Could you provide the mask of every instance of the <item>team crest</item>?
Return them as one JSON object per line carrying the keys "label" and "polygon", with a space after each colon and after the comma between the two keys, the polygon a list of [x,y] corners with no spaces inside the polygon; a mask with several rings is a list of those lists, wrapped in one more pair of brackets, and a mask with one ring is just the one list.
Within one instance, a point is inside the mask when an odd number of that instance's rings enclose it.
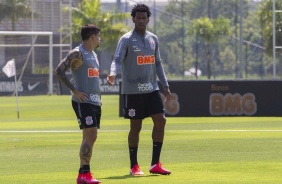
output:
{"label": "team crest", "polygon": [[153,50],[155,50],[155,42],[151,37],[149,41],[150,45],[150,48]]}
{"label": "team crest", "polygon": [[93,124],[93,120],[91,116],[88,116],[84,119],[86,120],[86,124],[89,125]]}
{"label": "team crest", "polygon": [[135,110],[136,109],[130,109],[128,110],[128,114],[130,117],[134,117],[136,115]]}

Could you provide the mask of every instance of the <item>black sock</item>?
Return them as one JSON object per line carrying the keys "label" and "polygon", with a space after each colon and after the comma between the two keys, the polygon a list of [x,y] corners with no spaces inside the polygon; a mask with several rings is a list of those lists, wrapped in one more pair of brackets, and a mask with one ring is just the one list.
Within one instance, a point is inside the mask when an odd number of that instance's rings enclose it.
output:
{"label": "black sock", "polygon": [[79,174],[82,174],[82,168],[80,166],[79,170]]}
{"label": "black sock", "polygon": [[162,146],[163,143],[161,142],[153,142],[153,147],[152,160],[151,165],[157,164],[159,162]]}
{"label": "black sock", "polygon": [[133,168],[135,164],[138,164],[137,159],[137,155],[138,147],[129,147],[130,162],[131,168]]}
{"label": "black sock", "polygon": [[82,173],[84,174],[88,172],[90,172],[90,165],[83,165],[82,168]]}

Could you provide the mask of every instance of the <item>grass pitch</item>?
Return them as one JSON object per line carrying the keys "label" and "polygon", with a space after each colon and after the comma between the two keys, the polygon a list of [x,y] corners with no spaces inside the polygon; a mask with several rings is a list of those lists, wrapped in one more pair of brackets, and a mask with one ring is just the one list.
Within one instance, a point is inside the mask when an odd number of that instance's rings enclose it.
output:
{"label": "grass pitch", "polygon": [[[140,138],[140,144],[138,157],[141,168],[146,174],[142,177],[133,177],[129,175],[129,161],[127,145],[128,121],[118,117],[118,95],[103,96],[102,117],[101,126],[95,146],[91,163],[93,174],[105,184],[152,184],[156,183],[167,184],[173,183],[178,184],[282,184],[282,117],[237,117],[205,118],[201,117],[195,118],[167,118],[166,134],[161,157],[164,166],[172,171],[172,175],[166,176],[150,175],[148,171],[152,152],[151,138],[152,122],[148,117],[144,122]],[[79,164],[78,150],[81,142],[81,133],[78,129],[77,123],[70,102],[70,96],[35,96],[31,97],[19,97],[20,119],[17,118],[16,97],[0,97],[0,183],[42,184],[66,184],[75,183]]]}

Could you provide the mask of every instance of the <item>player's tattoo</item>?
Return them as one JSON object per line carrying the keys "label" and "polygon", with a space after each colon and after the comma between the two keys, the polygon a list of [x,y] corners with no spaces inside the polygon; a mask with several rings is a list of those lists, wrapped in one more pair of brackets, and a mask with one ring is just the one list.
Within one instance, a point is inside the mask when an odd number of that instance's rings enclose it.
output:
{"label": "player's tattoo", "polygon": [[91,152],[91,146],[87,144],[83,144],[81,148],[81,155],[83,160],[88,163],[90,162]]}
{"label": "player's tattoo", "polygon": [[71,50],[73,51],[70,51],[66,58],[63,59],[56,69],[56,74],[60,81],[63,83],[72,91],[75,89],[74,85],[70,82],[65,73],[68,69],[75,70],[81,66],[82,62],[82,56],[81,52],[76,50]]}

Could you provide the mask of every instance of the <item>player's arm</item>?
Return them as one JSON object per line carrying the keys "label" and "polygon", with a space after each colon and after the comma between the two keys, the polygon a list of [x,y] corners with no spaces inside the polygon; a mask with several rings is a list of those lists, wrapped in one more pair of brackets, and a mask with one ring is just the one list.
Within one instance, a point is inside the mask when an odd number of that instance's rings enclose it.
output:
{"label": "player's arm", "polygon": [[55,71],[55,73],[59,80],[65,85],[72,91],[76,90],[74,86],[67,77],[65,72],[69,69],[75,70],[79,68],[82,63],[82,57],[81,52],[75,50],[71,50],[68,55],[62,60],[56,68]]}
{"label": "player's arm", "polygon": [[87,99],[87,95],[77,90],[67,77],[66,74],[67,69],[76,70],[82,65],[82,55],[80,51],[76,50],[73,50],[68,53],[68,54],[59,64],[56,68],[55,71],[55,73],[58,78],[65,86],[69,88],[76,97],[82,101],[86,101]]}
{"label": "player's arm", "polygon": [[166,96],[165,102],[169,100],[171,95],[170,89],[169,86],[164,70],[162,63],[158,46],[158,42],[155,43],[157,43],[156,46],[155,58],[156,68],[156,72],[159,79],[161,83],[164,88],[164,92],[165,98]]}
{"label": "player's arm", "polygon": [[118,72],[119,72],[123,61],[127,53],[127,44],[128,38],[122,37],[119,41],[115,52],[113,61],[112,62],[110,70],[110,74],[107,77],[107,81],[109,85],[114,85],[115,81],[115,77]]}
{"label": "player's arm", "polygon": [[171,94],[168,82],[166,77],[165,74],[162,63],[160,62],[159,62],[156,67],[157,75],[164,89],[164,94],[166,98],[165,97],[165,102],[169,101],[170,99]]}

